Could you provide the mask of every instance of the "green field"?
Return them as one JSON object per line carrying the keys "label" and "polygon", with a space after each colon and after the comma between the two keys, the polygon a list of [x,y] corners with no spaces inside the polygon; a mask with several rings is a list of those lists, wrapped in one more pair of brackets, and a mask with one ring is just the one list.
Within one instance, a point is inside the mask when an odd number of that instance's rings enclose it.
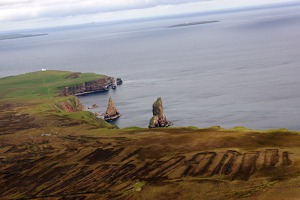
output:
{"label": "green field", "polygon": [[72,86],[80,84],[86,82],[98,79],[101,79],[105,77],[104,75],[100,75],[92,73],[81,73],[79,78],[66,78],[73,72],[61,71],[50,70],[46,71],[42,71],[29,73],[16,76],[5,77],[0,79],[0,100],[6,99],[4,100],[11,99],[31,99],[29,100],[35,99],[48,98],[55,97],[59,95],[59,89],[65,86]]}

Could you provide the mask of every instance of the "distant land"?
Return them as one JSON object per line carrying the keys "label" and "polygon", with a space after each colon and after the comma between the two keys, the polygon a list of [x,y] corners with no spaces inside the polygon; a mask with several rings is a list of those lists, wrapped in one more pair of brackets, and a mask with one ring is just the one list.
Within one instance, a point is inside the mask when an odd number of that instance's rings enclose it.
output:
{"label": "distant land", "polygon": [[42,34],[23,34],[15,33],[13,34],[4,34],[0,35],[0,40],[15,39],[30,37],[42,36],[49,35],[44,33]]}
{"label": "distant land", "polygon": [[188,22],[180,24],[173,25],[168,27],[168,28],[181,27],[187,26],[200,25],[202,24],[215,23],[220,21],[201,21],[199,22]]}

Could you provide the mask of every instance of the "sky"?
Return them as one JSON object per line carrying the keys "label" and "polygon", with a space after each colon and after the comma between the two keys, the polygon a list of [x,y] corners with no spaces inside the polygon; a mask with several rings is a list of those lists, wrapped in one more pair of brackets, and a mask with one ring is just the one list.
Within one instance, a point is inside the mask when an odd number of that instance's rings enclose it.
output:
{"label": "sky", "polygon": [[138,18],[159,16],[177,14],[197,12],[201,12],[234,8],[246,7],[260,5],[286,2],[286,0],[0,0],[0,31],[37,28],[78,24],[93,22],[98,22],[118,20]]}

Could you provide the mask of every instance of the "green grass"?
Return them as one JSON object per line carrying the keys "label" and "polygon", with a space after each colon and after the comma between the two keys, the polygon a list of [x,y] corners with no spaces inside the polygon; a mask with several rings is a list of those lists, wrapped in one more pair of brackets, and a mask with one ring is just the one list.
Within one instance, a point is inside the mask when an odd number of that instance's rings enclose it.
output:
{"label": "green grass", "polygon": [[136,126],[132,126],[130,127],[126,127],[122,129],[131,130],[144,130],[145,128],[140,127]]}
{"label": "green grass", "polygon": [[107,128],[109,129],[113,128],[117,128],[116,126],[112,125],[111,125],[107,123],[103,120],[94,116],[91,112],[87,111],[80,111],[76,112],[68,113],[66,112],[56,113],[57,116],[60,116],[67,119],[78,122],[82,124],[87,124],[92,125],[96,127],[99,126],[103,128]]}
{"label": "green grass", "polygon": [[[58,119],[55,121],[59,122],[62,119],[71,120],[70,124],[74,123],[79,124],[87,124],[98,127],[111,128],[116,128],[116,127],[107,123],[103,120],[96,117],[90,112],[85,112],[81,111],[81,105],[78,98],[74,96],[60,96],[61,89],[67,86],[73,86],[82,84],[85,82],[106,78],[107,76],[90,73],[77,73],[65,71],[60,71],[50,70],[48,71],[40,71],[2,78],[0,80],[0,102],[4,105],[6,104],[11,106],[9,111],[17,110],[19,114],[27,114],[34,118],[35,121],[39,124],[47,124],[47,116],[52,116],[52,119],[55,120],[55,115]],[[71,78],[68,76],[76,74],[76,78]]]}
{"label": "green grass", "polygon": [[48,71],[43,71],[28,73],[16,76],[5,77],[0,79],[0,99],[15,98],[19,99],[46,98],[56,96],[60,93],[60,88],[67,86],[72,86],[80,84],[89,81],[105,78],[107,76],[90,73],[84,73],[80,74],[80,77],[76,78],[65,78],[74,72],[60,71],[50,70]]}
{"label": "green grass", "polygon": [[141,191],[143,186],[147,184],[146,183],[145,181],[137,181],[136,183],[135,181],[133,188],[135,189],[132,189],[136,192],[140,192]]}

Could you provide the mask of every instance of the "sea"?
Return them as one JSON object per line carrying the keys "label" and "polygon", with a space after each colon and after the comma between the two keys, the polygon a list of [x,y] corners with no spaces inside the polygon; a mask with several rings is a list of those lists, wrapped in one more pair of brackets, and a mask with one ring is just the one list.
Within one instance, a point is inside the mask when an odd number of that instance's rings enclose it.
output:
{"label": "sea", "polygon": [[[44,69],[51,70],[63,70],[79,72],[90,72],[122,78],[123,82],[117,89],[106,92],[87,95],[79,97],[81,102],[87,107],[96,104],[100,107],[88,111],[104,113],[106,109],[109,97],[111,97],[122,116],[114,123],[121,128],[134,126],[147,127],[152,114],[152,105],[158,97],[162,98],[165,114],[168,120],[172,120],[175,126],[187,126],[208,127],[217,125],[226,128],[242,126],[252,129],[269,129],[286,128],[300,131],[300,1],[292,3],[284,3],[276,5],[197,13],[193,13],[170,16],[101,23],[90,22],[84,25],[17,31],[26,34],[48,34],[40,36],[0,40],[0,76],[5,77]],[[212,23],[199,23],[199,22],[215,21]]]}

